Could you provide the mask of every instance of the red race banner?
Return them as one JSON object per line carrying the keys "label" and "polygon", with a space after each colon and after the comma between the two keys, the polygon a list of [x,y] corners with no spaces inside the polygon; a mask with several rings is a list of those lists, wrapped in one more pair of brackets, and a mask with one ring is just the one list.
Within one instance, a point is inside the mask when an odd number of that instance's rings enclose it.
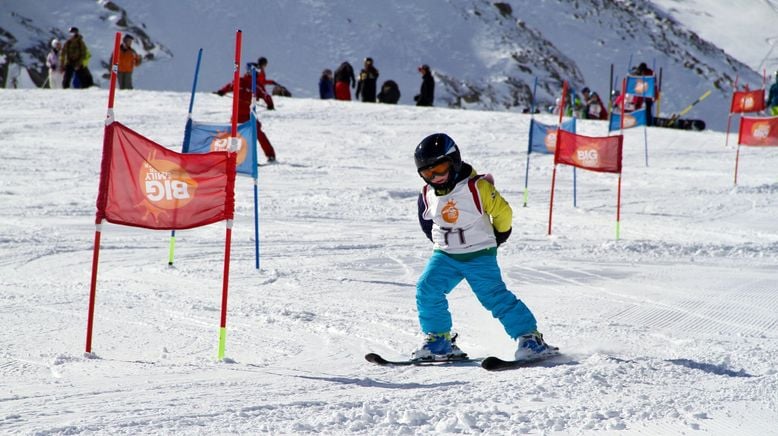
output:
{"label": "red race banner", "polygon": [[96,224],[104,219],[112,223],[145,228],[170,230],[193,228],[233,218],[236,153],[216,152],[201,154],[182,154],[168,149],[146,138],[118,122],[114,122],[106,128],[100,188],[97,203]]}
{"label": "red race banner", "polygon": [[758,89],[760,90],[740,91],[734,91],[732,99],[730,113],[744,113],[761,111],[765,109],[765,89]]}
{"label": "red race banner", "polygon": [[623,135],[600,137],[589,137],[568,132],[560,129],[557,134],[557,148],[555,152],[555,164],[561,163],[585,169],[599,172],[620,173],[622,168],[622,155]]}
{"label": "red race banner", "polygon": [[778,117],[742,117],[740,121],[738,144],[752,146],[778,146]]}

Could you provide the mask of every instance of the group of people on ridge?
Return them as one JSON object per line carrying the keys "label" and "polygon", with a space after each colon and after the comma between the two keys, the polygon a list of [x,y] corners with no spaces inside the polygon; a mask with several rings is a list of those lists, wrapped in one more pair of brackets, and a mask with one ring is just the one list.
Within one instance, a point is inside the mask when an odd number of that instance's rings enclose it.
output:
{"label": "group of people on ridge", "polygon": [[[84,89],[94,85],[94,80],[88,66],[91,54],[78,28],[69,27],[69,38],[63,43],[56,37],[50,43],[51,49],[47,55],[46,64],[49,73],[48,78],[49,87],[53,89],[67,89],[71,87]],[[141,64],[142,57],[131,47],[135,37],[125,34],[120,45],[117,80],[120,89],[133,89],[132,80],[132,73],[135,67]]]}
{"label": "group of people on ridge", "polygon": [[[333,99],[347,101],[351,100],[351,89],[356,88],[356,99],[365,102],[378,102],[392,104],[397,104],[401,96],[398,84],[393,80],[386,80],[378,91],[377,84],[379,73],[371,57],[366,57],[357,80],[350,62],[343,61],[334,72],[328,68],[323,71],[319,81],[319,94],[321,99]],[[422,83],[420,93],[414,97],[417,106],[432,106],[434,102],[434,80],[429,66],[425,64],[420,66],[418,70],[422,75]]]}

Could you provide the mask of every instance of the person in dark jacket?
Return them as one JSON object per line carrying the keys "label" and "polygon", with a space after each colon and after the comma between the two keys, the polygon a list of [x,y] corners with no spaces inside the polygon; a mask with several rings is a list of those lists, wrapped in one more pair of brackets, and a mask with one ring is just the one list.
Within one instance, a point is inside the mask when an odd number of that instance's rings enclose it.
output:
{"label": "person in dark jacket", "polygon": [[329,69],[325,69],[322,73],[319,82],[319,93],[321,99],[333,99],[335,96],[333,77],[333,72]]}
{"label": "person in dark jacket", "polygon": [[357,85],[356,94],[357,99],[361,98],[362,102],[376,102],[376,95],[377,79],[379,76],[379,71],[374,67],[372,58],[369,57],[364,60],[363,68],[360,73]]}
{"label": "person in dark jacket", "polygon": [[336,100],[350,101],[351,97],[350,88],[354,88],[356,84],[355,74],[353,68],[350,63],[344,61],[334,72],[335,89],[334,91]]}
{"label": "person in dark jacket", "polygon": [[84,64],[87,59],[88,53],[88,49],[77,27],[71,27],[69,30],[70,36],[64,44],[60,54],[60,67],[64,69],[64,75],[62,87],[66,89],[70,88],[71,82],[75,75],[83,74],[80,71],[86,66]]}
{"label": "person in dark jacket", "polygon": [[434,102],[434,86],[435,88],[434,79],[428,65],[424,64],[419,67],[418,70],[422,75],[422,81],[420,93],[414,97],[417,106],[433,106]]}
{"label": "person in dark jacket", "polygon": [[381,90],[377,96],[379,102],[384,103],[393,104],[397,104],[401,96],[398,84],[392,80],[386,80],[382,85]]}

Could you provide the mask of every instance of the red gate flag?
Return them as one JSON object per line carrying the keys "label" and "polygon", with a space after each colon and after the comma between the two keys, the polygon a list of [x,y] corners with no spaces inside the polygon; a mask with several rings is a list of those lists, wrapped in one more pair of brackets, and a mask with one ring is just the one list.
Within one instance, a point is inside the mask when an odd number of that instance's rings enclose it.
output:
{"label": "red gate flag", "polygon": [[778,146],[778,117],[742,117],[740,121],[738,144],[753,146]]}
{"label": "red gate flag", "polygon": [[598,172],[620,173],[622,168],[622,155],[623,135],[600,137],[591,137],[580,135],[563,130],[559,130],[557,134],[557,146],[555,154],[555,164],[560,163]]}
{"label": "red gate flag", "polygon": [[234,218],[234,185],[236,170],[236,153],[216,152],[201,154],[182,154],[168,149],[146,138],[118,122],[114,122],[106,127],[106,137],[102,159],[100,189],[97,202],[96,224],[104,219],[112,223],[152,229],[188,229]]}
{"label": "red gate flag", "polygon": [[765,109],[765,89],[758,89],[760,90],[740,91],[734,91],[732,99],[730,113],[744,113],[761,111]]}

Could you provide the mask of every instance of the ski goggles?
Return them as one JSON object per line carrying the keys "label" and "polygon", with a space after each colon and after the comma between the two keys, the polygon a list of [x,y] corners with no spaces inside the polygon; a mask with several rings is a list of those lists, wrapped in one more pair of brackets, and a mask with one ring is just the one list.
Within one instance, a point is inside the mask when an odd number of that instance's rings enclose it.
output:
{"label": "ski goggles", "polygon": [[419,170],[419,174],[426,179],[431,179],[436,176],[442,176],[447,174],[450,170],[450,162],[444,161],[437,164]]}

